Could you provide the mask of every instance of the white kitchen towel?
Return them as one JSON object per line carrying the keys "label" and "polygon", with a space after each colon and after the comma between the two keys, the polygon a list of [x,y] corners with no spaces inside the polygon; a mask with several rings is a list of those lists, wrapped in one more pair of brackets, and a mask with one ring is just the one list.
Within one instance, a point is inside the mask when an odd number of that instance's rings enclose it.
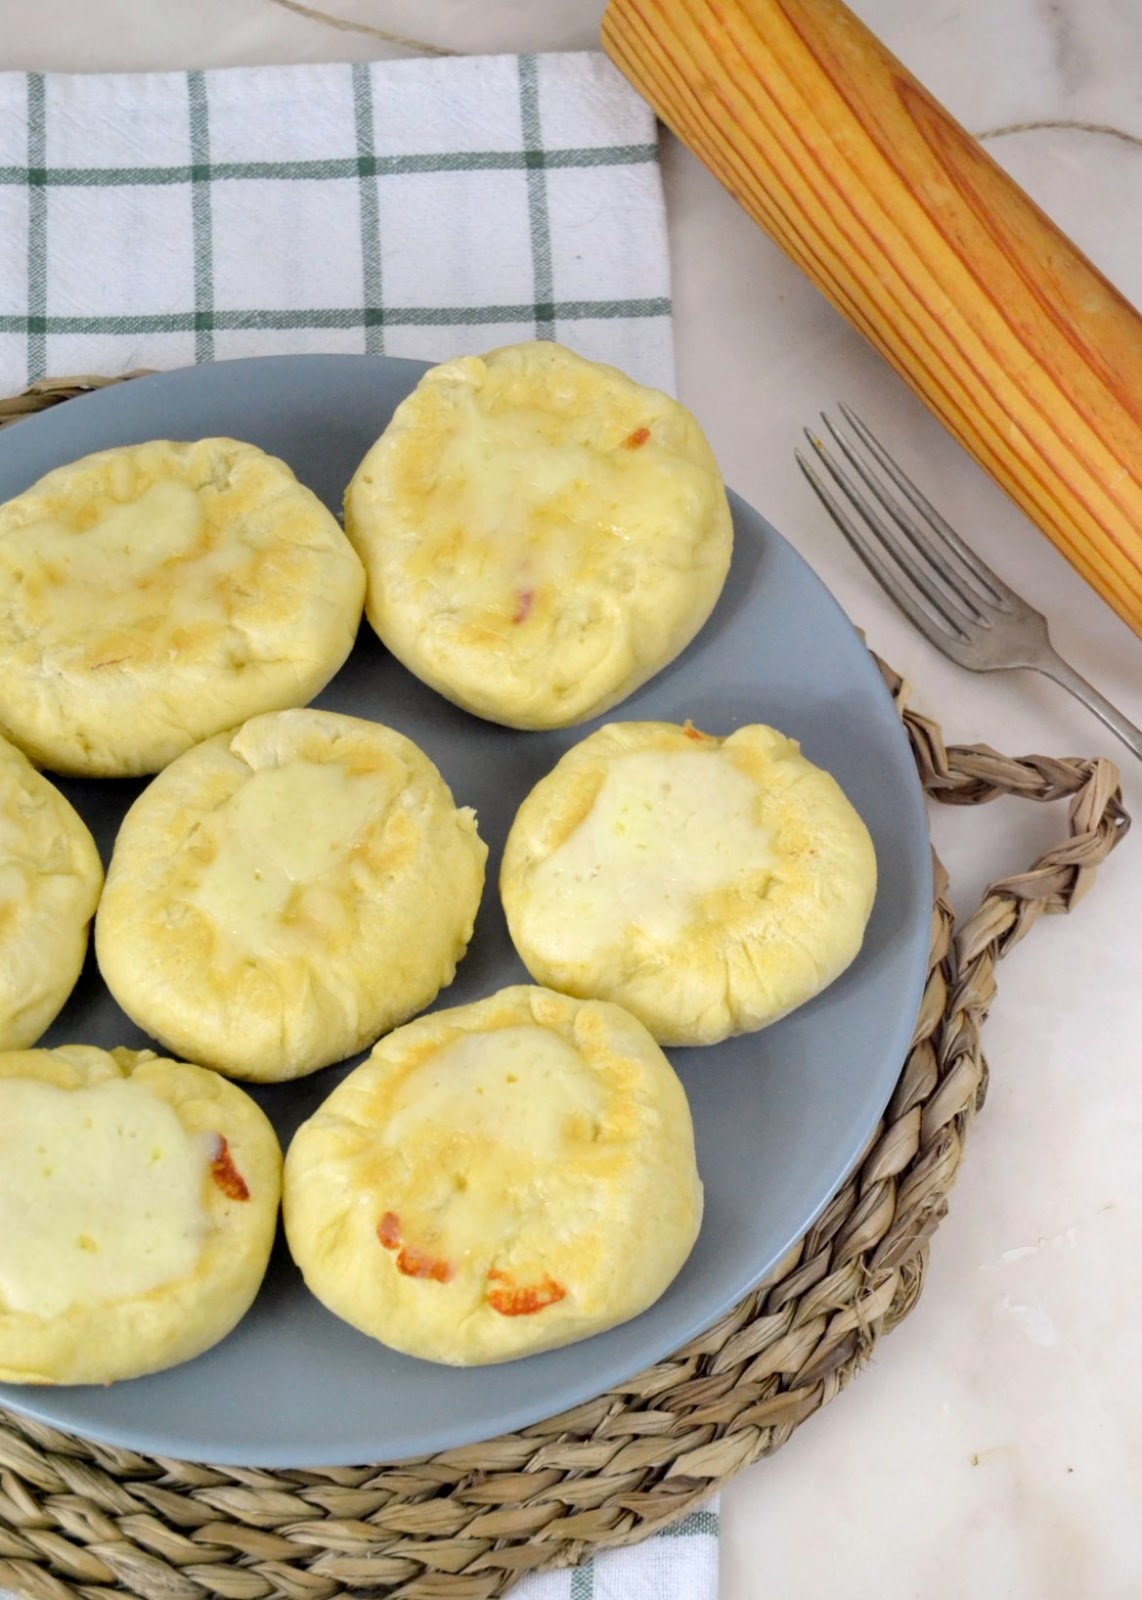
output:
{"label": "white kitchen towel", "polygon": [[684,1517],[667,1530],[633,1546],[602,1551],[578,1568],[526,1576],[509,1591],[509,1600],[716,1600],[718,1589],[718,1512],[716,1499]]}
{"label": "white kitchen towel", "polygon": [[648,107],[604,56],[580,52],[125,75],[0,74],[0,396],[38,379],[281,353],[370,352],[437,360],[523,339],[553,337],[659,388],[674,384],[668,253],[655,124]]}

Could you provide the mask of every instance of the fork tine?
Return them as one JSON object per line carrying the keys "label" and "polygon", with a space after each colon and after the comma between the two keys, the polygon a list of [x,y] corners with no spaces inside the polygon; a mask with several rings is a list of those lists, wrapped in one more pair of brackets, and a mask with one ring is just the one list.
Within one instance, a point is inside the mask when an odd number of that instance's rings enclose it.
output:
{"label": "fork tine", "polygon": [[917,557],[925,573],[937,574],[939,588],[965,612],[973,622],[989,627],[989,609],[993,603],[989,596],[985,599],[979,588],[949,560],[946,552],[927,529],[911,515],[907,505],[900,500],[873,470],[870,464],[827,414],[822,413],[822,420],[835,445],[911,547],[908,551],[893,538],[892,548],[911,577],[915,575]]}
{"label": "fork tine", "polygon": [[867,425],[848,405],[838,403],[839,412],[885,473],[925,521],[935,538],[929,538],[913,523],[910,528],[900,512],[886,496],[882,488],[828,419],[824,419],[835,440],[887,510],[896,518],[905,533],[936,563],[946,580],[962,593],[963,583],[942,557],[945,552],[957,557],[964,575],[978,585],[984,601],[1007,610],[1007,601],[1015,596],[1003,581],[959,535],[916,485],[899,467]]}
{"label": "fork tine", "polygon": [[[938,636],[946,628],[959,642],[967,642],[968,638],[962,623],[947,615],[947,609],[940,607],[940,621],[920,604],[914,591],[901,582],[895,571],[875,550],[871,541],[830,492],[822,477],[799,450],[794,450],[795,458],[803,473],[846,539],[872,575],[923,634],[939,644]],[[808,435],[812,444],[826,465],[830,465],[827,453],[819,441]],[[843,491],[853,501],[848,486],[839,479]],[[868,516],[868,511],[862,510],[862,515]],[[872,519],[873,527],[879,525]]]}
{"label": "fork tine", "polygon": [[[797,459],[809,481],[860,558],[922,631],[939,630],[941,622],[957,639],[966,642],[979,617],[958,606],[946,590],[937,586],[922,566],[902,548],[898,537],[863,496],[857,486],[843,473],[821,439],[807,429],[805,433],[820,463],[874,536],[880,548],[880,554],[857,524],[844,512],[806,460],[798,454]],[[930,611],[918,606],[915,590],[928,604]],[[909,587],[901,583],[899,573],[908,579]],[[906,605],[901,595],[908,594],[911,604]]]}

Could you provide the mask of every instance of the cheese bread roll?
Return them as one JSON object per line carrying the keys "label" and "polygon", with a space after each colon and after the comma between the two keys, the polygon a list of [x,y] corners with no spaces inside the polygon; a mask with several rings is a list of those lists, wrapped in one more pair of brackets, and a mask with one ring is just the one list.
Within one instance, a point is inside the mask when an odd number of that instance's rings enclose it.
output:
{"label": "cheese bread roll", "polygon": [[89,830],[64,796],[11,745],[0,737],[0,1050],[22,1049],[36,1041],[59,1012],[74,986],[84,962],[89,928],[103,883],[102,864]]}
{"label": "cheese bread roll", "polygon": [[537,342],[450,361],[428,372],[359,467],[347,491],[344,523],[368,570],[367,616],[381,639],[411,671],[447,698],[489,720],[527,729],[558,727],[584,720],[618,703],[678,655],[706,621],[723,587],[731,556],[732,528],[726,493],[711,449],[692,415],[673,399],[551,342]]}
{"label": "cheese bread roll", "polygon": [[126,1013],[168,1048],[235,1077],[265,1081],[291,1079],[347,1057],[430,1003],[453,976],[470,938],[483,886],[486,851],[470,809],[459,810],[437,769],[411,740],[376,723],[323,711],[295,710],[254,717],[235,732],[214,737],[179,758],[150,784],[128,812],[117,838],[96,923],[96,951],[103,978]]}
{"label": "cheese bread roll", "polygon": [[388,1035],[297,1132],[287,1153],[282,1203],[288,1244],[309,1288],[336,1315],[398,1351],[460,1366],[498,1362],[569,1343],[630,1319],[657,1300],[681,1268],[697,1238],[703,1205],[688,1104],[681,1082],[646,1030],[622,1009],[519,985],[477,1003],[424,1017]]}
{"label": "cheese bread roll", "polygon": [[202,1067],[156,1058],[152,1053],[70,1046],[0,1055],[0,1380],[12,1383],[62,1384],[106,1383],[154,1372],[192,1358],[222,1339],[240,1320],[258,1293],[274,1238],[280,1193],[281,1153],[275,1133],[261,1110],[242,1090]]}
{"label": "cheese bread roll", "polygon": [[510,933],[523,962],[535,980],[570,994],[610,999],[632,1010],[663,1045],[707,1044],[764,1027],[817,994],[849,965],[860,949],[875,893],[876,861],[868,830],[834,779],[802,756],[797,743],[766,725],[744,726],[723,740],[673,723],[610,724],[574,746],[522,802],[505,845],[500,886]]}
{"label": "cheese bread roll", "polygon": [[198,741],[258,712],[306,703],[326,684],[347,657],[359,626],[364,596],[364,571],[335,519],[284,463],[232,438],[215,438],[189,443],[158,441],[103,451],[53,471],[0,509],[0,728],[39,764],[63,773],[102,776],[150,774]]}

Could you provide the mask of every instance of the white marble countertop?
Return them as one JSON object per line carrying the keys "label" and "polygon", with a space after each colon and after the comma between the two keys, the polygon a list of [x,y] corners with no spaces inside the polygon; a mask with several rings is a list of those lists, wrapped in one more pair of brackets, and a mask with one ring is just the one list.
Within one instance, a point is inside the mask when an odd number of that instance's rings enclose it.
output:
{"label": "white marble countertop", "polygon": [[[919,1304],[853,1386],[773,1458],[745,1471],[723,1494],[721,1600],[810,1600],[842,1588],[847,1600],[1121,1600],[1142,1594],[1142,1411],[1135,1398],[1142,1263],[1142,1094],[1135,1071],[1142,1028],[1138,908],[1142,903],[1142,842],[1130,837],[1073,917],[1042,922],[1000,969],[1000,993],[983,1038],[993,1075]],[[1142,724],[1142,644],[944,433],[892,373],[676,142],[666,138],[664,160],[672,244],[680,395],[703,421],[729,482],[794,541],[878,650],[914,683],[914,703],[941,722],[949,741],[985,741],[1010,753],[1121,754],[1094,719],[1053,684],[1028,673],[974,677],[941,658],[896,614],[828,523],[792,461],[801,425],[839,397],[858,405],[958,527],[983,546],[1007,580],[1049,616],[1058,649],[1133,720]],[[1142,305],[1142,0],[952,0],[936,7],[907,0],[856,0],[854,8],[1128,295]],[[407,53],[378,36],[381,27],[462,51],[580,48],[597,44],[601,0],[484,0],[321,0],[320,10],[286,0],[101,0],[43,0],[21,7],[7,3],[0,32],[0,66],[84,71],[354,59]],[[961,910],[973,909],[988,878],[1027,866],[1064,828],[1050,809],[1005,804],[932,814],[933,834]],[[1121,751],[1126,805],[1142,812],[1142,769]]]}

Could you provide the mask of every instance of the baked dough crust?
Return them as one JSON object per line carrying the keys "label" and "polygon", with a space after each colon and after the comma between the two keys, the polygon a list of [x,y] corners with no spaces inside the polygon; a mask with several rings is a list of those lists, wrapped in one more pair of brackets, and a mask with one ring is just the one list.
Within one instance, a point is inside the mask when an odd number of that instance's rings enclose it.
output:
{"label": "baked dough crust", "polygon": [[89,829],[62,794],[13,746],[0,737],[0,1050],[21,1050],[35,1043],[60,1011],[75,985],[84,961],[90,925],[104,881],[101,861]]}
{"label": "baked dough crust", "polygon": [[0,729],[38,764],[68,775],[113,776],[150,774],[202,739],[262,711],[307,703],[347,659],[360,622],[364,595],[364,570],[333,516],[283,462],[239,440],[211,438],[191,442],[155,441],[103,451],[54,470],[0,509]]}
{"label": "baked dough crust", "polygon": [[546,340],[443,363],[426,374],[359,467],[346,493],[344,526],[368,569],[367,617],[384,643],[411,671],[449,699],[486,719],[526,729],[566,726],[594,716],[621,701],[678,655],[708,619],[728,574],[733,529],[725,489],[711,449],[693,416],[675,400]]}
{"label": "baked dough crust", "polygon": [[571,994],[609,999],[632,1010],[663,1045],[707,1044],[765,1027],[816,995],[844,971],[859,952],[875,895],[876,860],[869,832],[833,777],[804,758],[796,742],[764,724],[745,726],[720,739],[683,724],[632,722],[607,725],[574,746],[524,800],[508,835],[499,884],[511,936],[528,972],[539,982]]}
{"label": "baked dough crust", "polygon": [[462,1366],[498,1362],[576,1341],[633,1317],[657,1300],[682,1267],[698,1235],[703,1205],[689,1108],[680,1079],[643,1027],[620,1008],[519,985],[465,1007],[433,1013],[389,1034],[299,1130],[287,1153],[282,1201],[287,1241],[311,1291],[336,1315],[395,1349],[432,1361]]}
{"label": "baked dough crust", "polygon": [[147,786],[120,826],[96,923],[96,951],[103,977],[123,1010],[166,1048],[236,1077],[267,1082],[294,1078],[350,1056],[430,1003],[451,980],[469,942],[483,887],[486,853],[471,809],[458,809],[436,767],[410,739],[380,724],[331,712],[300,709],[262,715],[185,753]]}
{"label": "baked dough crust", "polygon": [[[0,1269],[0,1381],[45,1384],[108,1383],[163,1369],[192,1358],[223,1338],[246,1313],[261,1284],[274,1238],[280,1193],[281,1153],[275,1133],[259,1107],[239,1087],[200,1067],[125,1049],[71,1046],[0,1055]],[[155,1194],[160,1222],[142,1217],[148,1192]],[[51,1129],[66,1122],[68,1138]],[[39,1139],[38,1160],[27,1143]]]}

